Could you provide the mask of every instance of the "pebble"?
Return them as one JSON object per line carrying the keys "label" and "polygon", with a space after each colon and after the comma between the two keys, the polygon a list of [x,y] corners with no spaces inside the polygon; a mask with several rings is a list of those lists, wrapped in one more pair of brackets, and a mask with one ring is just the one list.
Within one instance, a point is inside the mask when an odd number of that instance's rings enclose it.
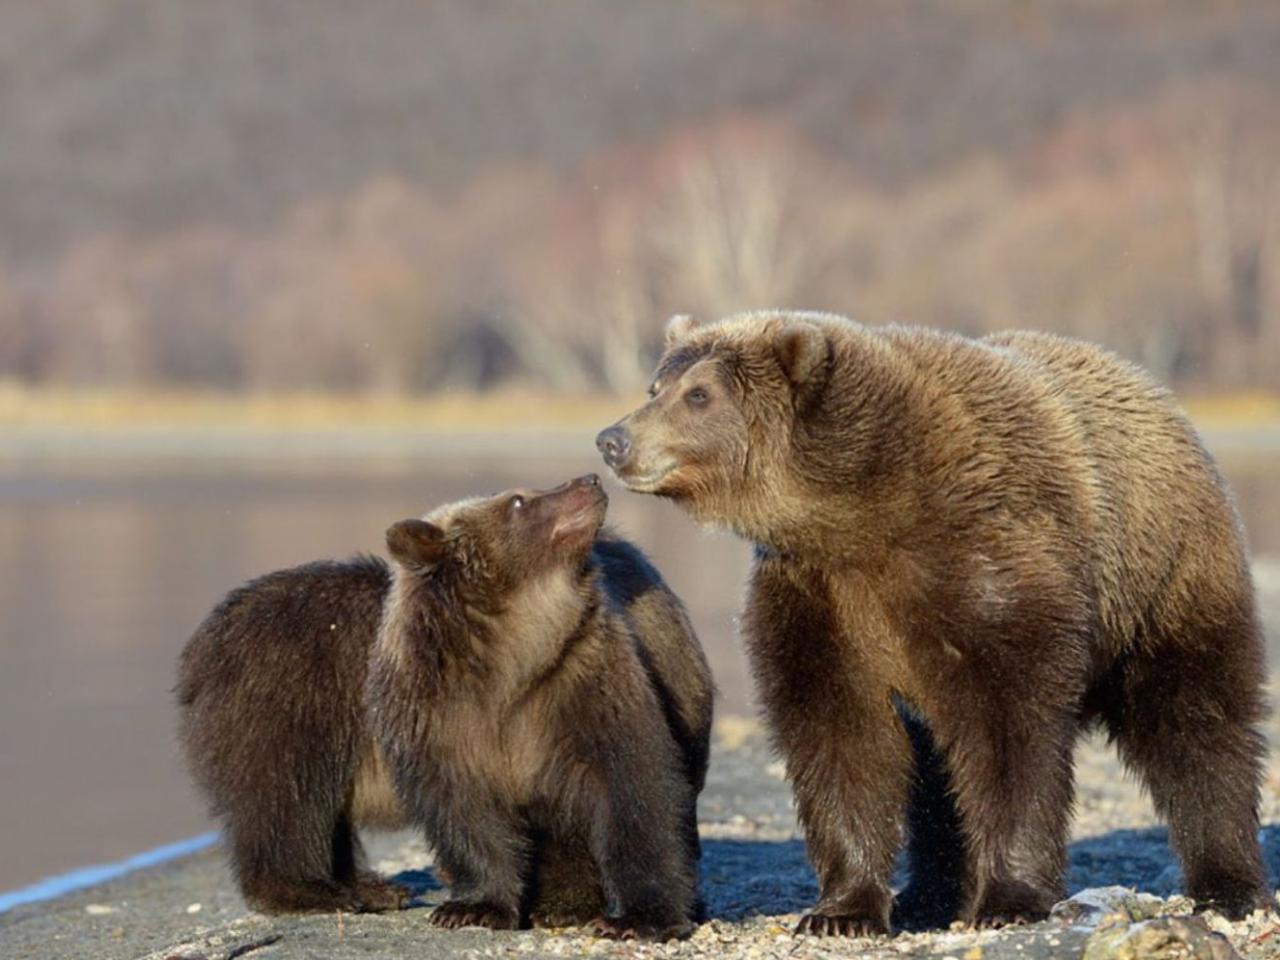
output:
{"label": "pebble", "polygon": [[103,904],[93,903],[85,906],[85,912],[90,915],[104,915],[114,913],[117,909],[112,906]]}

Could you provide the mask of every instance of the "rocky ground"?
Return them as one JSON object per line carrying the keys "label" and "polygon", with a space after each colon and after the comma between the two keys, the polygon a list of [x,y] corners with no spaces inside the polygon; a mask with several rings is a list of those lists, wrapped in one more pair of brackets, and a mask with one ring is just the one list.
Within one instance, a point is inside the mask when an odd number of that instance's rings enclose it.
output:
{"label": "rocky ground", "polygon": [[[798,837],[788,788],[754,721],[727,717],[719,722],[710,776],[701,809],[704,850],[702,884],[712,920],[681,944],[638,944],[603,941],[576,930],[499,933],[480,930],[441,931],[427,925],[428,909],[444,895],[428,869],[430,857],[422,842],[407,833],[369,838],[373,865],[414,888],[414,907],[394,915],[327,915],[281,918],[251,914],[234,891],[221,856],[211,851],[50,902],[21,907],[0,916],[0,956],[7,958],[93,957],[102,960],[200,960],[326,958],[536,958],[574,956],[700,958],[952,957],[961,960],[1012,958],[1181,958],[1280,957],[1280,918],[1261,912],[1235,924],[1213,914],[1192,915],[1189,902],[1177,895],[1180,879],[1162,828],[1155,825],[1149,802],[1123,773],[1109,748],[1097,738],[1085,741],[1077,754],[1077,802],[1068,882],[1072,895],[1047,922],[986,933],[960,929],[873,939],[829,940],[790,935],[801,912],[815,900],[816,886]],[[1273,753],[1263,797],[1264,848],[1273,878],[1280,876],[1280,757]],[[1261,570],[1258,579],[1273,639],[1280,622],[1280,568]],[[1272,721],[1272,743],[1280,741],[1280,724]]]}

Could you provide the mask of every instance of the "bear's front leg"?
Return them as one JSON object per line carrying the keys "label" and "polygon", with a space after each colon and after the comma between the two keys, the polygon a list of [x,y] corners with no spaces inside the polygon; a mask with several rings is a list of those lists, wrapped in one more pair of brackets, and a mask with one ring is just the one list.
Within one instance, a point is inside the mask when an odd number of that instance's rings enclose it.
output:
{"label": "bear's front leg", "polygon": [[443,777],[429,803],[422,803],[428,843],[435,849],[438,867],[449,880],[450,898],[432,911],[430,920],[433,925],[448,928],[476,926],[498,929],[516,929],[520,924],[520,910],[527,866],[528,840],[517,818],[479,791],[449,790]]}
{"label": "bear's front leg", "polygon": [[530,920],[533,926],[554,928],[587,924],[603,914],[606,906],[598,868],[586,844],[575,838],[567,840],[548,835],[541,837],[536,858],[530,909]]}
{"label": "bear's front leg", "polygon": [[893,896],[890,881],[894,859],[903,839],[903,817],[911,776],[911,746],[891,701],[889,688],[865,651],[885,648],[878,638],[849,638],[838,621],[825,574],[769,554],[756,561],[744,624],[748,652],[774,744],[781,753],[794,792],[809,858],[820,880],[820,901],[799,923],[796,933],[823,935],[888,934]]}
{"label": "bear's front leg", "polygon": [[660,771],[627,770],[631,765],[622,756],[612,775],[599,781],[594,797],[588,801],[592,809],[589,842],[609,905],[609,913],[594,922],[596,934],[615,939],[682,939],[695,929],[697,864],[689,859],[681,833],[679,792],[684,785]]}

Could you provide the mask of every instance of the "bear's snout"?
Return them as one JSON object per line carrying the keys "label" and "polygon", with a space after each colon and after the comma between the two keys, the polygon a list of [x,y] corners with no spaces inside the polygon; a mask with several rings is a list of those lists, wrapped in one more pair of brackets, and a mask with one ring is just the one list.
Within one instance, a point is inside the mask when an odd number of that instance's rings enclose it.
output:
{"label": "bear's snout", "polygon": [[625,464],[629,458],[631,451],[631,440],[628,430],[620,425],[614,425],[602,431],[597,435],[596,442],[597,449],[601,452],[606,464],[615,470]]}

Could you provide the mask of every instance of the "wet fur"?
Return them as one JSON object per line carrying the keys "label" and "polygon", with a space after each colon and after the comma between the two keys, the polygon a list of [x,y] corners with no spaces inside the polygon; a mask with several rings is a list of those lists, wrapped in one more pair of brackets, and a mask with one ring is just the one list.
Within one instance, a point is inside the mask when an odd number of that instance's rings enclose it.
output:
{"label": "wet fur", "polygon": [[[913,881],[899,899],[899,922],[941,925],[957,916],[981,925],[1040,918],[1062,894],[1075,741],[1089,725],[1101,724],[1168,820],[1189,896],[1237,916],[1268,900],[1257,839],[1263,715],[1263,646],[1240,524],[1225,483],[1175,400],[1141,371],[1093,345],[1042,334],[1013,332],[976,340],[923,329],[866,327],[827,315],[762,313],[699,328],[680,321],[659,368],[656,397],[620,423],[630,436],[636,488],[674,498],[704,523],[731,528],[758,545],[742,628],[772,739],[785,761],[822,897],[799,929],[815,933],[887,932],[891,922],[890,870],[898,848],[908,841]],[[695,411],[685,391],[696,382],[713,392],[713,406]]]}
{"label": "wet fur", "polygon": [[[494,530],[472,530],[450,547],[450,561],[426,570],[398,566],[368,680],[368,698],[377,736],[416,823],[422,824],[450,881],[451,897],[433,916],[437,924],[507,927],[599,922],[604,933],[662,937],[687,933],[698,912],[696,799],[706,776],[712,690],[708,668],[683,608],[639,550],[606,534],[574,566],[521,570],[510,552],[500,559],[483,545],[499,538]],[[447,526],[456,518],[433,518]]]}
{"label": "wet fur", "polygon": [[356,826],[402,827],[407,821],[364,717],[363,690],[368,659],[391,578],[387,564],[371,556],[344,562],[319,562],[262,576],[233,591],[198,628],[181,655],[177,688],[181,743],[194,776],[223,826],[230,863],[246,901],[267,912],[389,909],[403,905],[408,894],[365,869]]}

